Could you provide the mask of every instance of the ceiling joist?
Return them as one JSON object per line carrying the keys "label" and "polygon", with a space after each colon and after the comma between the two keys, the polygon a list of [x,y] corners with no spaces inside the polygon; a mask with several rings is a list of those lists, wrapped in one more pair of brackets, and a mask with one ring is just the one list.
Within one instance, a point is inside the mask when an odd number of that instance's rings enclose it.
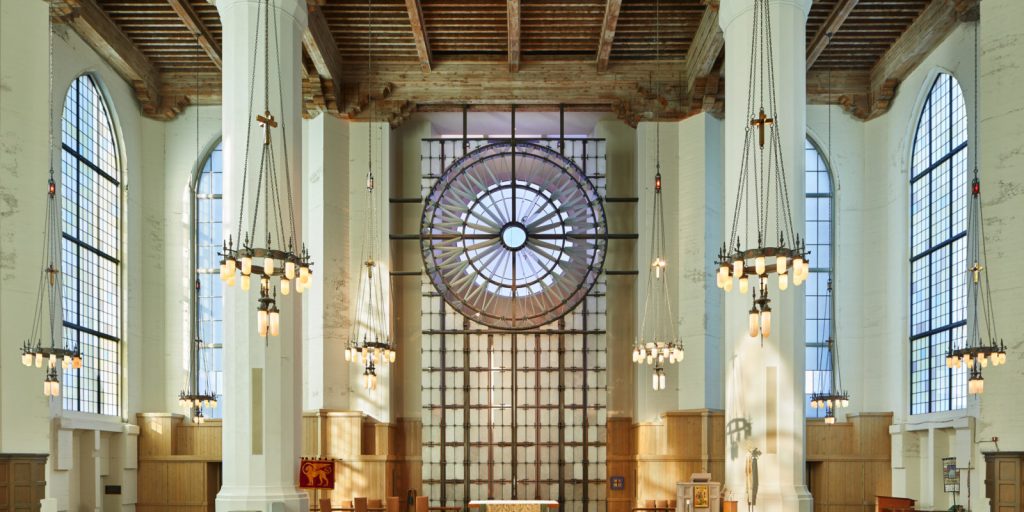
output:
{"label": "ceiling joist", "polygon": [[323,99],[313,102],[322,109],[337,112],[337,105],[341,97],[342,70],[341,57],[325,17],[320,7],[310,2],[308,8],[308,22],[307,27],[303,34],[303,48],[316,69],[318,77],[315,81],[308,77],[304,77],[304,95],[308,86],[316,82],[317,94],[313,96]]}
{"label": "ceiling joist", "polygon": [[[715,64],[724,49],[724,36],[719,24],[719,0],[705,0],[706,7],[703,14],[694,39],[688,49],[685,67],[686,85],[685,100],[690,107],[691,111],[706,111],[709,104],[713,107],[719,88],[719,76],[711,77]],[[698,84],[704,85],[703,91],[698,91]]]}
{"label": "ceiling joist", "polygon": [[607,70],[612,47],[615,37],[616,28],[622,3],[622,0],[606,0],[604,15],[600,36],[598,43],[596,68],[600,72]]}
{"label": "ceiling joist", "polygon": [[507,19],[508,41],[508,70],[514,73],[519,71],[520,63],[521,41],[521,9],[520,0],[507,0]]}
{"label": "ceiling joist", "polygon": [[406,5],[413,34],[415,40],[417,53],[420,63],[421,70],[426,73],[430,72],[432,65],[432,58],[430,45],[426,30],[426,25],[424,21],[422,6],[420,0],[405,0]]}
{"label": "ceiling joist", "polygon": [[113,67],[117,73],[131,85],[143,111],[147,116],[161,118],[171,118],[184,107],[183,98],[165,102],[160,95],[160,75],[157,69],[145,54],[141,52],[94,0],[61,0],[52,4],[51,11],[55,22],[63,22],[72,27],[80,37]]}
{"label": "ceiling joist", "polygon": [[831,38],[840,28],[857,5],[860,0],[839,0],[822,27],[816,32],[807,49],[807,59],[806,69],[810,70],[829,43]]}
{"label": "ceiling joist", "polygon": [[167,0],[182,22],[196,37],[198,43],[203,49],[217,68],[222,70],[222,53],[219,45],[201,19],[194,10],[188,0]]}
{"label": "ceiling joist", "polygon": [[859,108],[866,112],[865,118],[874,118],[888,111],[898,86],[924,59],[937,46],[953,31],[959,21],[967,19],[975,13],[980,0],[933,0],[910,26],[885,53],[873,67],[870,73],[870,88],[868,94],[868,104]]}

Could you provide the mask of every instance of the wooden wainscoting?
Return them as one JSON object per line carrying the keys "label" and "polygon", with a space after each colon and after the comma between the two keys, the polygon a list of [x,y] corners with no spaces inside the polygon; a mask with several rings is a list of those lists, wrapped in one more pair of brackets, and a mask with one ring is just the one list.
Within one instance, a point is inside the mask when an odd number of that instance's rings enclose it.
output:
{"label": "wooden wainscoting", "polygon": [[167,413],[143,413],[137,415],[140,432],[139,438],[138,493],[137,512],[213,512],[215,508],[215,497],[221,486],[222,429],[220,420],[209,420],[201,425],[192,424],[183,415]]}
{"label": "wooden wainscoting", "polygon": [[356,497],[366,497],[370,499],[385,499],[391,496],[405,497],[409,490],[415,490],[417,494],[422,493],[420,419],[400,418],[393,424],[381,423],[359,412],[319,410],[303,414],[303,456],[336,459],[335,489],[331,492],[321,491],[321,497],[329,497],[336,503]]}
{"label": "wooden wainscoting", "polygon": [[711,473],[713,481],[723,482],[725,470],[724,452],[725,448],[725,428],[723,411],[703,409],[668,412],[656,422],[633,424],[633,434],[636,451],[636,491],[635,500],[642,502],[646,500],[675,500],[676,482],[688,481],[693,473]]}
{"label": "wooden wainscoting", "polygon": [[0,511],[31,511],[38,512],[40,508],[40,501],[45,495],[45,466],[48,454],[0,454]]}
{"label": "wooden wainscoting", "polygon": [[849,415],[846,422],[829,425],[820,420],[809,420],[807,424],[806,439],[809,487],[813,497],[815,512],[871,512],[875,510],[875,497],[891,495],[891,440],[888,427],[892,424],[892,413],[863,413]]}

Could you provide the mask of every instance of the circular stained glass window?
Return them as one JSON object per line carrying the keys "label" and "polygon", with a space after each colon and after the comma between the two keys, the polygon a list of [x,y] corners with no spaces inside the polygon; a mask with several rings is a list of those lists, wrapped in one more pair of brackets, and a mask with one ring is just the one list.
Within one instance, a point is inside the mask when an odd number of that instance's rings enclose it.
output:
{"label": "circular stained glass window", "polygon": [[448,304],[472,320],[494,328],[522,330],[542,326],[571,312],[592,288],[602,269],[607,241],[605,215],[599,194],[580,168],[556,151],[534,143],[516,142],[514,156],[511,143],[496,143],[478,148],[451,165],[438,180],[426,199],[421,226],[421,246],[427,275]]}

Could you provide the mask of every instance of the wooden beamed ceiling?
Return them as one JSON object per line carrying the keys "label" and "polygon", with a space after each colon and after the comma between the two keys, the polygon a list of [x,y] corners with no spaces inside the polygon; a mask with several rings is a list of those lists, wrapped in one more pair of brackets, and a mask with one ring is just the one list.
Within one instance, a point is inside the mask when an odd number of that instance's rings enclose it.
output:
{"label": "wooden beamed ceiling", "polygon": [[[543,109],[566,105],[569,109],[614,111],[631,124],[650,118],[678,119],[700,112],[722,113],[724,42],[718,23],[718,0],[370,0],[307,0],[310,24],[303,37],[303,93],[307,117],[324,111],[343,118],[366,119],[373,115],[397,123],[417,111],[457,110],[468,104],[474,109],[505,109],[514,104],[526,109]],[[978,0],[815,0],[809,13],[806,36],[809,102],[839,104],[852,114],[865,120],[887,111],[899,84],[960,21],[976,19]],[[206,0],[50,0],[53,20],[68,24],[131,84],[146,116],[170,120],[188,104],[220,102],[221,26],[216,8]],[[366,72],[372,52],[372,73]]]}

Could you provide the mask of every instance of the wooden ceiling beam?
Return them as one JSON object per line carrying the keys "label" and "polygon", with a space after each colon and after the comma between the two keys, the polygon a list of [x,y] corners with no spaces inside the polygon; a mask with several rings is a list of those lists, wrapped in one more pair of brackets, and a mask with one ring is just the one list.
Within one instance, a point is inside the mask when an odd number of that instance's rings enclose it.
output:
{"label": "wooden ceiling beam", "polygon": [[127,82],[131,85],[144,115],[155,118],[168,119],[175,117],[182,107],[182,98],[162,99],[159,91],[160,75],[157,69],[145,54],[141,52],[94,0],[60,0],[51,4],[51,15],[56,23],[66,23],[91,47]]}
{"label": "wooden ceiling beam", "polygon": [[172,8],[191,33],[195,35],[199,45],[202,47],[213,63],[218,69],[222,69],[222,53],[219,45],[201,19],[194,10],[188,0],[167,0]]}
{"label": "wooden ceiling beam", "polygon": [[521,7],[520,0],[507,0],[507,20],[508,42],[508,67],[509,71],[514,73],[519,71],[520,63],[521,25]]}
{"label": "wooden ceiling beam", "polygon": [[432,58],[431,49],[424,19],[422,7],[420,0],[405,0],[406,5],[420,63],[421,70],[426,73],[431,71],[432,64]]}
{"label": "wooden ceiling beam", "polygon": [[806,68],[809,71],[821,54],[829,44],[833,35],[837,33],[850,14],[857,5],[860,0],[839,0],[829,15],[825,22],[816,33],[807,49]]}
{"label": "wooden ceiling beam", "polygon": [[604,15],[600,36],[598,44],[596,65],[599,72],[607,71],[611,51],[615,36],[622,0],[606,0]]}
{"label": "wooden ceiling beam", "polygon": [[714,65],[724,49],[724,36],[719,24],[719,0],[705,0],[705,9],[693,41],[688,48],[684,71],[686,82],[685,102],[689,105],[699,105],[699,109],[703,110],[707,105],[713,105],[712,98],[703,98],[708,94],[698,94],[698,84],[702,83],[713,87],[706,92],[717,96],[719,82],[717,77],[712,77]]}
{"label": "wooden ceiling beam", "polygon": [[[316,0],[308,1],[308,22],[307,27],[303,34],[303,48],[313,64],[319,77],[315,80],[318,97],[322,97],[322,101],[318,101],[317,105],[328,111],[337,113],[341,95],[342,70],[341,55],[322,11]],[[310,81],[310,77],[304,76],[304,83]]]}
{"label": "wooden ceiling beam", "polygon": [[885,53],[870,71],[869,118],[876,117],[888,111],[899,85],[954,29],[960,21],[968,21],[976,15],[980,0],[933,0]]}

